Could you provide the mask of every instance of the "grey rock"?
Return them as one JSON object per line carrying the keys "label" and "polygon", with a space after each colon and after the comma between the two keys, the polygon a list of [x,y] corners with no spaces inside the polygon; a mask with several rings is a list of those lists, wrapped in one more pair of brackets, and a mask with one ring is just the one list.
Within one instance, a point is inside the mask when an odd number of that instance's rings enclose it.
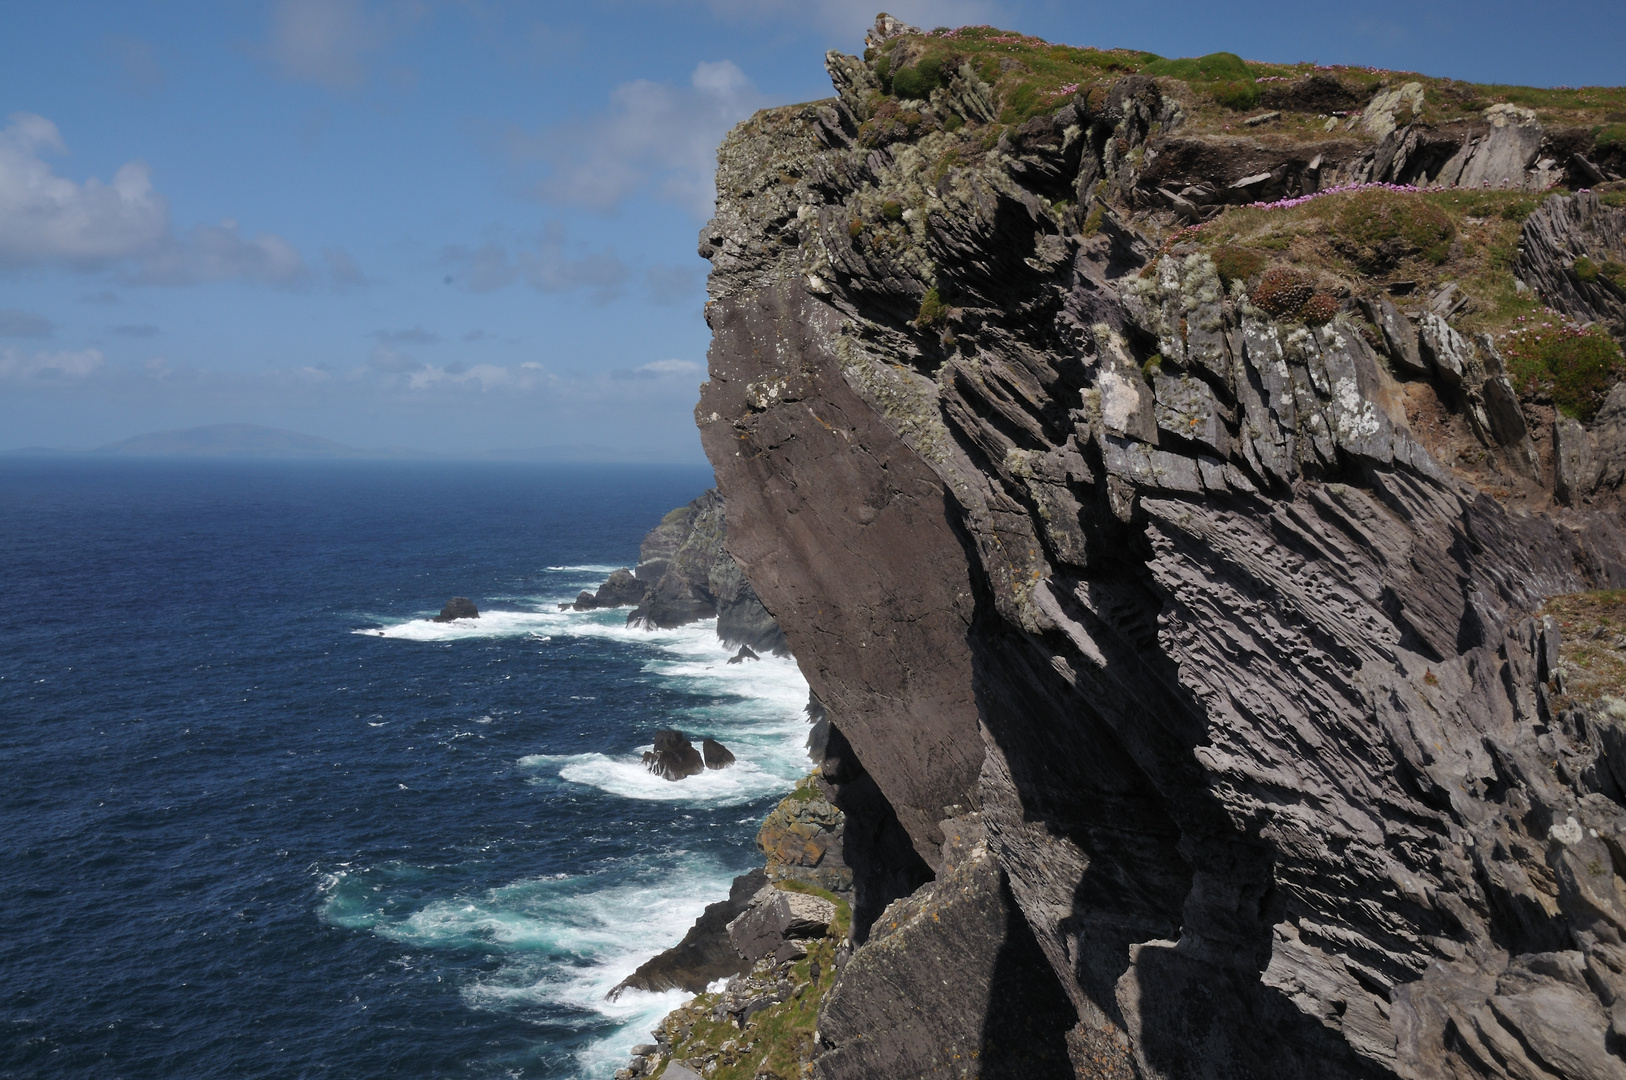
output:
{"label": "grey rock", "polygon": [[1461,387],[1468,374],[1473,368],[1473,346],[1437,313],[1428,310],[1419,317],[1418,326],[1421,352],[1443,383],[1454,388]]}
{"label": "grey rock", "polygon": [[670,730],[660,730],[655,733],[652,750],[644,753],[642,759],[644,765],[651,772],[668,780],[677,781],[704,771],[705,763],[702,755],[680,731]]}
{"label": "grey rock", "polygon": [[1379,330],[1387,347],[1388,354],[1398,374],[1410,376],[1427,376],[1431,369],[1420,353],[1416,329],[1386,296],[1362,298],[1361,304],[1367,316]]}
{"label": "grey rock", "polygon": [[728,924],[728,933],[734,949],[751,964],[774,954],[796,939],[822,936],[836,915],[835,906],[823,898],[777,888],[770,885],[760,890],[745,910]]}
{"label": "grey rock", "polygon": [[[734,878],[728,898],[709,905],[678,943],[647,961],[609,992],[608,998],[615,1001],[625,989],[632,988],[653,992],[677,989],[698,994],[714,981],[743,973],[750,967],[732,946],[726,926],[744,911],[767,882],[766,874],[759,869]],[[656,1053],[657,1047],[641,1043],[631,1052],[646,1056]]]}
{"label": "grey rock", "polygon": [[704,1076],[684,1062],[672,1061],[667,1064],[662,1076],[671,1080],[705,1080]]}
{"label": "grey rock", "polygon": [[1591,443],[1591,437],[1584,426],[1571,418],[1560,417],[1554,422],[1553,433],[1555,493],[1560,500],[1572,505],[1592,492],[1597,482],[1598,471]]}
{"label": "grey rock", "polygon": [[630,569],[622,568],[613,571],[595,592],[583,591],[572,606],[577,610],[589,610],[637,605],[642,602],[650,585],[638,579]]}
{"label": "grey rock", "polygon": [[1605,205],[1595,192],[1580,192],[1573,195],[1548,197],[1524,222],[1515,270],[1550,306],[1581,323],[1601,321],[1614,326],[1616,334],[1626,332],[1626,294],[1602,277],[1587,282],[1574,275],[1572,268],[1577,255],[1585,254],[1598,263],[1610,260],[1626,262],[1626,210]]}
{"label": "grey rock", "polygon": [[1620,383],[1613,388],[1593,420],[1593,435],[1596,460],[1599,467],[1599,483],[1610,488],[1619,487],[1626,476],[1626,383]]}
{"label": "grey rock", "polygon": [[472,619],[480,617],[477,607],[468,597],[454,597],[445,604],[441,612],[433,618],[433,622],[450,622],[460,619]]}
{"label": "grey rock", "polygon": [[1526,188],[1534,185],[1526,170],[1535,162],[1544,133],[1533,111],[1509,104],[1499,104],[1486,109],[1484,115],[1490,129],[1474,147],[1453,183],[1462,187]]}
{"label": "grey rock", "polygon": [[704,762],[706,768],[714,770],[726,768],[734,764],[736,760],[735,755],[719,742],[709,738],[705,738],[702,743],[702,754]]}

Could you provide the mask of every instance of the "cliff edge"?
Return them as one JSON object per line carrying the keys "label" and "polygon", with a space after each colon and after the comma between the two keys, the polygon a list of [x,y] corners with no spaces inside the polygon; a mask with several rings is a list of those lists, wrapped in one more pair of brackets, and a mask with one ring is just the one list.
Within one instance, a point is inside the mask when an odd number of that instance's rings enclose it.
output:
{"label": "cliff edge", "polygon": [[[1587,110],[1619,108],[1619,91],[1517,93],[1419,77],[1064,47],[983,27],[924,33],[883,16],[863,58],[829,54],[835,98],[761,113],[736,128],[719,153],[717,217],[703,230],[714,341],[696,418],[728,508],[727,548],[786,637],[830,720],[822,774],[844,814],[856,950],[828,993],[806,1063],[818,1077],[1626,1077],[1626,709],[1616,682],[1586,682],[1554,598],[1626,586],[1620,483],[1626,471],[1626,389],[1620,385],[1626,213],[1609,184],[1618,147]],[[1587,647],[1615,649],[1603,616]]]}

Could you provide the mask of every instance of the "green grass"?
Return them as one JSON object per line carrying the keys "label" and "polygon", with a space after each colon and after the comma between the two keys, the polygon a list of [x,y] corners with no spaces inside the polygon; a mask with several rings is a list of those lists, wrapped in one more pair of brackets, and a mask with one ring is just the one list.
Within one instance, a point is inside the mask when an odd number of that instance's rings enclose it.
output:
{"label": "green grass", "polygon": [[946,317],[949,306],[943,302],[936,288],[932,288],[927,291],[921,303],[915,322],[916,326],[924,329],[937,325]]}
{"label": "green grass", "polygon": [[1567,324],[1555,316],[1539,322],[1526,322],[1503,338],[1499,346],[1521,395],[1547,395],[1559,411],[1584,422],[1591,419],[1614,384],[1626,375],[1626,363],[1619,345],[1603,330],[1596,326],[1583,328]]}

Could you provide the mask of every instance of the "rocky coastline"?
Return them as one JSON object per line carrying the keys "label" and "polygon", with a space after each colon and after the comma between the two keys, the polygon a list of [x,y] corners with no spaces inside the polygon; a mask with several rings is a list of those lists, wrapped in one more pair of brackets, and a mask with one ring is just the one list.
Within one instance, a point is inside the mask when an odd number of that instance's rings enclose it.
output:
{"label": "rocky coastline", "polygon": [[[1008,1077],[1626,1077],[1626,635],[1626,388],[1620,350],[1626,294],[1626,164],[1582,102],[1404,75],[1064,47],[981,26],[927,33],[882,16],[863,56],[828,55],[835,98],[758,113],[719,150],[718,213],[702,232],[714,345],[696,416],[721,494],[690,505],[691,521],[727,508],[726,554],[812,684],[816,775],[768,818],[762,888],[744,882],[698,935],[739,971],[665,1020],[622,1076]],[[777,927],[773,951],[727,958],[720,933],[753,925]],[[812,890],[836,909],[821,935],[774,892]],[[644,620],[699,594],[693,570],[638,603]],[[739,588],[705,573],[712,597]]]}

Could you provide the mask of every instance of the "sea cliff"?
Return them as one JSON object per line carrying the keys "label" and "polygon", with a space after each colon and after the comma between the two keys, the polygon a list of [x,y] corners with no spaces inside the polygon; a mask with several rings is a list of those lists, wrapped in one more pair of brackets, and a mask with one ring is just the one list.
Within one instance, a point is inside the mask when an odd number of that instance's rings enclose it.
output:
{"label": "sea cliff", "polygon": [[[758,113],[719,150],[718,208],[699,245],[710,262],[710,376],[695,414],[727,508],[727,546],[829,713],[819,780],[845,815],[844,860],[852,875],[852,955],[834,978],[820,966],[817,1034],[793,1059],[826,1080],[923,1076],[1253,1077],[1626,1076],[1626,747],[1617,588],[1626,587],[1626,389],[1620,381],[1626,222],[1609,112],[1623,95],[1481,87],[1417,76],[1063,47],[986,27],[924,33],[882,16],[862,58],[830,53],[833,99]],[[651,1070],[688,1069],[668,1053],[648,1059]]]}

